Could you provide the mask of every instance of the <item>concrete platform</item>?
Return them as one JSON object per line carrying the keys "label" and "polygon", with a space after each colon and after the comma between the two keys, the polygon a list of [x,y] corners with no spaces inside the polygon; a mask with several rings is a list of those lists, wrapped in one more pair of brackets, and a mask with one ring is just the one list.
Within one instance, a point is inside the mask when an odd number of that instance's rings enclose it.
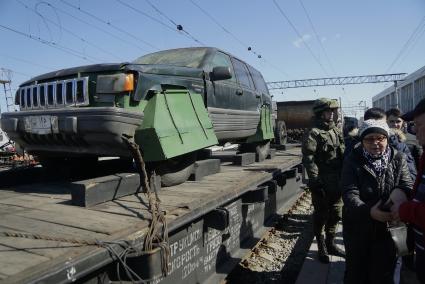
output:
{"label": "concrete platform", "polygon": [[[296,284],[307,284],[311,283],[320,284],[332,284],[343,283],[343,279],[345,268],[345,262],[344,258],[339,257],[335,256],[330,256],[330,264],[324,264],[318,261],[317,257],[317,253],[318,249],[316,240],[314,239],[310,247],[299,275],[297,279]],[[342,226],[338,225],[336,242],[338,246],[342,249],[344,249],[342,235]]]}
{"label": "concrete platform", "polygon": [[[324,264],[318,261],[317,256],[317,243],[314,238],[297,279],[296,284],[308,284],[312,283],[319,284],[334,284],[343,283],[345,267],[345,259],[337,256],[330,256],[330,264]],[[404,267],[401,271],[401,277],[400,284],[420,284],[416,277],[415,273]],[[342,234],[342,225],[339,225],[337,229],[337,233],[336,244],[342,249],[344,249]]]}

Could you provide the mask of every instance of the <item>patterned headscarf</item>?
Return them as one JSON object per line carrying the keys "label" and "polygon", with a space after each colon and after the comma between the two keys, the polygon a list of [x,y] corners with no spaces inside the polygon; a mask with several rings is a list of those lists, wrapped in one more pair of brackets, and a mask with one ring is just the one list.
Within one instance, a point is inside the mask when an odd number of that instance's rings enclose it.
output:
{"label": "patterned headscarf", "polygon": [[381,155],[377,156],[373,155],[368,152],[363,148],[363,157],[366,159],[367,163],[374,172],[378,177],[382,175],[384,173],[388,166],[390,153],[390,147],[387,146],[385,150]]}

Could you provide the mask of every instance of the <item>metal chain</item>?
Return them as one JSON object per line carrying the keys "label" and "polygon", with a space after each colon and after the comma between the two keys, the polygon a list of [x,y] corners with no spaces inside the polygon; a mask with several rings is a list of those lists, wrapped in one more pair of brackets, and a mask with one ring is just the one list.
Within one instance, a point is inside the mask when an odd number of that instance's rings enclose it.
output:
{"label": "metal chain", "polygon": [[161,265],[163,276],[167,275],[169,271],[168,263],[170,262],[171,255],[169,246],[167,221],[160,206],[161,201],[159,198],[155,181],[155,172],[151,172],[151,184],[154,190],[152,191],[151,187],[148,181],[148,176],[143,158],[138,145],[130,140],[129,137],[123,136],[122,138],[129,148],[135,161],[138,172],[140,176],[140,180],[149,202],[149,208],[152,218],[144,242],[144,251],[150,251],[159,246],[163,251],[161,261]]}

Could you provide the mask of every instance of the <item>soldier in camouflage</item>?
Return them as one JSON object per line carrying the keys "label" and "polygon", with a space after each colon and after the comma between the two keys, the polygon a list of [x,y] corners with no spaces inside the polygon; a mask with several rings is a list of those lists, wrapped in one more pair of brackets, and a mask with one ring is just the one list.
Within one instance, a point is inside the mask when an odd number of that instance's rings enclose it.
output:
{"label": "soldier in camouflage", "polygon": [[[337,247],[334,242],[337,224],[341,219],[341,210],[342,206],[341,193],[339,185],[343,161],[344,143],[342,132],[335,124],[334,119],[338,105],[337,101],[324,98],[315,101],[313,106],[314,118],[314,126],[305,134],[302,145],[303,163],[309,178],[309,185],[312,195],[312,202],[314,207],[313,220],[314,232],[318,246],[318,257],[320,262],[329,263],[329,254],[345,257],[344,252]],[[325,226],[326,240],[323,238],[322,231]]]}

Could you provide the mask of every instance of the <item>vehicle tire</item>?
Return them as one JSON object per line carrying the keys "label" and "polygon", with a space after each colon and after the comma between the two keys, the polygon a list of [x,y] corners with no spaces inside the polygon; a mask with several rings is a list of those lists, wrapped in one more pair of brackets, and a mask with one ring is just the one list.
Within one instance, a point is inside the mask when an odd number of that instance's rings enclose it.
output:
{"label": "vehicle tire", "polygon": [[287,142],[287,134],[286,125],[284,121],[279,121],[276,123],[275,132],[275,143],[278,145],[285,145]]}
{"label": "vehicle tire", "polygon": [[161,162],[156,168],[156,173],[161,176],[161,186],[166,187],[177,185],[183,183],[188,180],[193,171],[195,160],[196,162],[196,151],[191,153],[186,154]]}
{"label": "vehicle tire", "polygon": [[270,152],[270,141],[266,141],[268,142],[261,142],[256,145],[255,149],[257,154],[259,158],[259,161],[266,159]]}
{"label": "vehicle tire", "polygon": [[259,142],[253,143],[249,143],[241,144],[239,147],[239,152],[242,153],[253,152],[257,154],[258,156],[258,160],[261,161],[263,160],[269,155],[270,151],[270,141],[268,140],[266,141]]}

